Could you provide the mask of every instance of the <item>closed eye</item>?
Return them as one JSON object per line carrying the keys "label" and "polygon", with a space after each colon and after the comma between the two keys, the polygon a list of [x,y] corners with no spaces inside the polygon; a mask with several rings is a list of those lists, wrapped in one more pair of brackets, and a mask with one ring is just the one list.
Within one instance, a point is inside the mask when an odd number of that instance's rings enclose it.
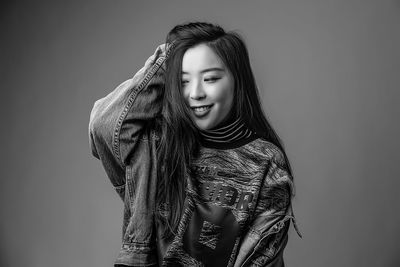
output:
{"label": "closed eye", "polygon": [[217,81],[222,78],[218,77],[208,77],[210,78],[205,78],[204,81],[207,82],[212,83]]}

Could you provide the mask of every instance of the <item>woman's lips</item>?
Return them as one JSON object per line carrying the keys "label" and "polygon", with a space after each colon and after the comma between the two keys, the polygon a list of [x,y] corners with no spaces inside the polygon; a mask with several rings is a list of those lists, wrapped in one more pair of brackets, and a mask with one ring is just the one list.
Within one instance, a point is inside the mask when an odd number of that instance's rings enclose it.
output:
{"label": "woman's lips", "polygon": [[214,105],[210,104],[212,105],[204,105],[200,106],[192,107],[191,108],[193,112],[196,117],[200,118],[205,116],[210,112],[211,108]]}

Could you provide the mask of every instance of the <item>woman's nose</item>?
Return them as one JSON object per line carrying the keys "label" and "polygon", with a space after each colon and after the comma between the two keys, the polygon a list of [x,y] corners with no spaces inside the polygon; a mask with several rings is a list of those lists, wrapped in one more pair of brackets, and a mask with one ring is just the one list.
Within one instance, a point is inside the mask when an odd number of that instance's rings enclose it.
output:
{"label": "woman's nose", "polygon": [[200,100],[206,97],[206,94],[202,85],[200,82],[194,82],[191,87],[190,90],[190,98],[196,100]]}

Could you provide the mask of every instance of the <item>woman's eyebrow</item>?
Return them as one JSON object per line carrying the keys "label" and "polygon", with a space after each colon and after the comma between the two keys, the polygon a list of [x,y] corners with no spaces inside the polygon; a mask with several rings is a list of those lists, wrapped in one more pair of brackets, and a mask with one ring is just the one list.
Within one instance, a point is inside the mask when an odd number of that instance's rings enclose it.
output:
{"label": "woman's eyebrow", "polygon": [[223,68],[215,67],[211,68],[208,68],[201,71],[201,73],[203,73],[213,71],[221,71],[221,72],[225,71]]}
{"label": "woman's eyebrow", "polygon": [[[200,73],[204,73],[212,71],[217,71],[224,72],[225,70],[224,68],[216,67],[211,67],[213,68],[209,68],[201,70]],[[190,74],[187,72],[183,71],[180,73],[185,74]]]}

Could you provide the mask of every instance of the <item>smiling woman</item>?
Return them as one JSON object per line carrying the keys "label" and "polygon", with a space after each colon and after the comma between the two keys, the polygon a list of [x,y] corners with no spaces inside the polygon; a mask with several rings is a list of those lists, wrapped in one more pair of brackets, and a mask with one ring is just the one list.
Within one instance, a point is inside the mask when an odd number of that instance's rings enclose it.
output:
{"label": "smiling woman", "polygon": [[234,92],[234,80],[230,72],[221,60],[210,47],[204,44],[200,44],[187,50],[183,57],[182,64],[182,81],[183,93],[186,101],[192,110],[192,117],[199,129],[206,130],[210,129],[216,126],[228,116],[232,108]]}
{"label": "smiling woman", "polygon": [[110,179],[125,204],[123,244],[115,266],[283,266],[283,251],[287,243],[289,223],[294,220],[291,203],[293,192],[293,180],[289,162],[279,138],[263,114],[246,47],[240,36],[232,32],[226,32],[217,25],[197,22],[175,26],[168,34],[166,44],[160,45],[133,78],[123,83],[107,96],[97,101],[92,110],[89,128],[93,155],[101,160]]}

